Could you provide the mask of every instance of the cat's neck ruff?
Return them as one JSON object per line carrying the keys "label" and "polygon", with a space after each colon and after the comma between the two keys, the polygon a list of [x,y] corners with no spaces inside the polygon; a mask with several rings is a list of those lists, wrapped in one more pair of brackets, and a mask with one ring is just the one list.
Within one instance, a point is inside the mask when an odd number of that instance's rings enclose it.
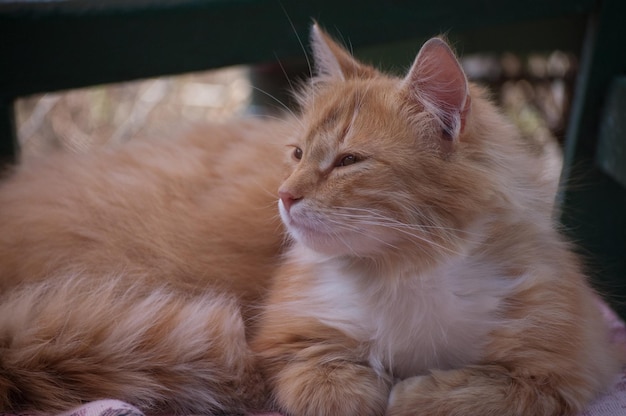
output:
{"label": "cat's neck ruff", "polygon": [[296,242],[289,257],[312,270],[304,275],[309,289],[301,298],[286,305],[290,313],[304,314],[340,331],[368,346],[370,364],[374,368],[401,378],[421,374],[429,368],[450,368],[478,361],[481,357],[486,335],[499,321],[497,312],[502,300],[519,286],[524,276],[515,279],[498,275],[497,266],[489,264],[468,251],[449,256],[434,267],[424,270],[409,262],[392,266],[385,264],[374,265],[370,259],[335,257],[318,253]]}

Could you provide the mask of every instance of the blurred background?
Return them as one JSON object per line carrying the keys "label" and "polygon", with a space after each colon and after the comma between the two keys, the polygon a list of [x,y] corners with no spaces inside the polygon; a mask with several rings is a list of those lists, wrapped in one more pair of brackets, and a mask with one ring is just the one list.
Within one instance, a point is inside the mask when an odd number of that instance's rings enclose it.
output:
{"label": "blurred background", "polygon": [[[301,80],[307,72],[295,64],[287,75],[281,62],[260,67],[240,66],[170,77],[165,77],[31,96],[19,99],[16,104],[17,130],[23,158],[59,150],[82,152],[94,146],[112,145],[142,136],[173,137],[193,124],[226,120],[247,114],[275,114],[283,111],[283,104],[291,106],[289,93],[290,85]],[[463,65],[470,79],[488,85],[508,116],[517,124],[525,139],[538,154],[548,155],[557,177],[561,166],[560,144],[563,139],[577,67],[576,56],[556,50],[548,53],[520,55],[512,53],[468,55],[462,58]],[[396,72],[402,71],[397,68],[390,68]]]}

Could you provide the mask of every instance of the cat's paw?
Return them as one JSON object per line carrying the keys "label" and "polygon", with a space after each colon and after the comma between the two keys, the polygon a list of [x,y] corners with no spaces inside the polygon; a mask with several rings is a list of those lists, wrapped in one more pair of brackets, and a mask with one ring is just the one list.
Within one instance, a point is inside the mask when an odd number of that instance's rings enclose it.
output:
{"label": "cat's paw", "polygon": [[394,385],[389,396],[387,409],[385,415],[388,416],[401,416],[416,415],[416,409],[411,404],[416,399],[417,393],[420,390],[419,385],[424,381],[426,381],[427,376],[415,376],[401,381]]}
{"label": "cat's paw", "polygon": [[480,416],[487,415],[510,416],[528,415],[537,416],[552,416],[576,413],[576,403],[568,402],[553,380],[561,381],[556,378],[539,380],[535,377],[524,377],[520,373],[512,374],[505,368],[497,365],[481,365],[446,371],[432,370],[429,375],[413,377],[402,381],[394,386],[390,395],[386,416],[415,416],[415,414],[433,416]]}
{"label": "cat's paw", "polygon": [[286,366],[278,376],[275,386],[274,396],[283,412],[295,416],[380,416],[384,414],[387,403],[390,386],[389,380],[380,377],[369,367],[352,363],[332,363],[294,362]]}

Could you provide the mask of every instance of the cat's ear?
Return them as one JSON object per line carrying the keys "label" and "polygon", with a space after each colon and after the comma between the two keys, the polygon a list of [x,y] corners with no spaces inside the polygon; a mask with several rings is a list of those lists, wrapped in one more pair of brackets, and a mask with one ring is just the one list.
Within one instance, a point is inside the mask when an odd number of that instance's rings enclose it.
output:
{"label": "cat's ear", "polygon": [[375,69],[359,62],[344,48],[336,42],[315,22],[312,26],[310,37],[317,76],[321,78],[332,78],[345,80],[346,79],[359,77],[364,78],[369,78],[375,75],[376,71]]}
{"label": "cat's ear", "polygon": [[468,82],[464,72],[454,53],[445,41],[439,38],[432,38],[423,45],[404,81],[404,87],[408,89],[410,99],[419,101],[421,105],[437,119],[441,125],[443,137],[449,140],[456,141],[463,130],[471,105]]}

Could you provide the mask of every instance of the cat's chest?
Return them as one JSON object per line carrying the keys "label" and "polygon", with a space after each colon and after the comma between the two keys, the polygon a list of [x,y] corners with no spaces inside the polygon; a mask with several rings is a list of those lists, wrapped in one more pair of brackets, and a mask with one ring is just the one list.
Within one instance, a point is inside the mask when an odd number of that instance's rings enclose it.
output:
{"label": "cat's chest", "polygon": [[432,368],[452,368],[480,360],[487,334],[496,324],[495,310],[506,292],[496,280],[476,279],[469,274],[462,275],[461,267],[451,264],[424,275],[409,272],[401,276],[371,276],[365,280],[354,271],[329,262],[318,266],[308,294],[309,314],[329,325],[368,345],[370,365],[378,370],[391,372],[395,377],[403,378],[422,373]]}

